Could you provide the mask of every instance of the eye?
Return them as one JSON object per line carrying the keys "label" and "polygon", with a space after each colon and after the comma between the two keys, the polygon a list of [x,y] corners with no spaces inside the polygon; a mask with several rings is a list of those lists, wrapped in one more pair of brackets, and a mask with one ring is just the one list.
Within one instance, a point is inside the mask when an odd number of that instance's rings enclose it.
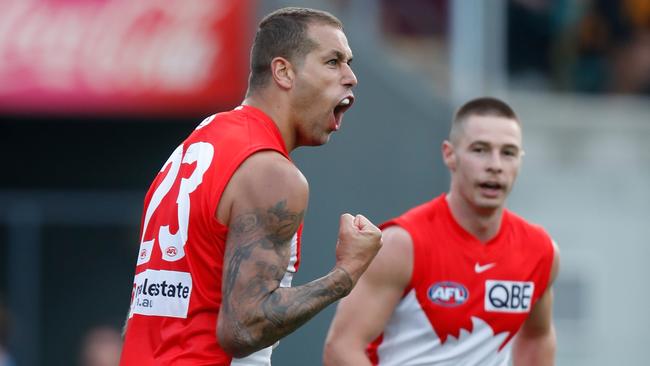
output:
{"label": "eye", "polygon": [[486,148],[481,146],[475,146],[471,148],[471,151],[477,153],[482,153],[486,152]]}
{"label": "eye", "polygon": [[332,59],[327,61],[327,65],[334,66],[335,66],[339,63],[338,59]]}
{"label": "eye", "polygon": [[518,152],[516,150],[512,149],[507,149],[503,151],[503,153],[504,155],[510,157],[516,157]]}

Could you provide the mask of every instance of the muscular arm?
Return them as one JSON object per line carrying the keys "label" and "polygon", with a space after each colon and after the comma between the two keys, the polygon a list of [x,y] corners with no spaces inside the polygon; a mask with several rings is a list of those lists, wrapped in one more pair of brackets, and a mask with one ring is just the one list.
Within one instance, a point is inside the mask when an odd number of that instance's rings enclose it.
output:
{"label": "muscular arm", "polygon": [[[224,211],[221,202],[218,213],[228,222],[229,229],[224,260],[222,287],[222,298],[217,331],[220,344],[226,351],[236,357],[242,357],[270,345],[295,330],[329,304],[348,294],[356,280],[350,273],[359,269],[355,266],[337,265],[328,275],[302,286],[291,288],[281,288],[280,283],[289,262],[291,240],[302,222],[308,199],[307,182],[297,169],[283,157],[273,152],[256,153],[244,163],[233,177],[223,197],[232,197]],[[339,238],[349,236],[356,235],[351,233],[340,233]],[[352,230],[352,216],[347,215],[351,226],[347,229]],[[361,228],[358,235],[366,235]],[[380,238],[375,233],[377,245]]]}
{"label": "muscular arm", "polygon": [[515,366],[526,365],[544,365],[542,366],[554,365],[556,346],[556,336],[552,318],[552,312],[553,298],[552,285],[556,277],[559,270],[559,252],[557,246],[553,243],[554,251],[554,255],[549,284],[544,294],[535,305],[530,315],[518,333],[514,341],[513,348],[513,363]]}
{"label": "muscular arm", "polygon": [[335,316],[332,322],[324,347],[324,366],[340,366],[351,365],[355,366],[372,365],[365,353],[366,346],[381,334],[393,311],[400,300],[404,290],[410,280],[413,259],[411,238],[405,230],[395,225],[386,229],[383,234],[384,245],[375,259],[361,278],[352,292],[340,302]]}

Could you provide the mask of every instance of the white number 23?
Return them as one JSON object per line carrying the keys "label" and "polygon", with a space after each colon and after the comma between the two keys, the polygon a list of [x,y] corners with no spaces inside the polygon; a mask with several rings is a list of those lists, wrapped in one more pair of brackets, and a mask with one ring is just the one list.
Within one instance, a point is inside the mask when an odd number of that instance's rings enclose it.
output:
{"label": "white number 23", "polygon": [[187,241],[190,210],[190,195],[202,182],[204,173],[211,164],[214,153],[213,145],[205,142],[196,142],[189,146],[184,153],[182,144],[178,146],[163,166],[161,173],[171,164],[168,172],[153,194],[149,203],[145,209],[145,216],[142,228],[142,234],[137,264],[140,265],[149,261],[156,237],[148,241],[144,240],[151,217],[175,183],[182,163],[191,164],[197,162],[196,167],[189,178],[181,178],[177,199],[178,231],[172,235],[168,225],[159,226],[157,237],[163,260],[168,261],[176,261],[182,259],[185,255],[184,247]]}

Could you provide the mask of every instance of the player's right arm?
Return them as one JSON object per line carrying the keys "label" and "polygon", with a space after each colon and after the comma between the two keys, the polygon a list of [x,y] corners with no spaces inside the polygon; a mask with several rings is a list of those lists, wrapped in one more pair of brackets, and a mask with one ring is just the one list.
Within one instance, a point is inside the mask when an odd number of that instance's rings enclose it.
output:
{"label": "player's right arm", "polygon": [[217,213],[219,221],[227,224],[229,229],[223,263],[222,298],[218,321],[217,334],[221,347],[235,357],[242,357],[271,345],[299,327],[329,304],[348,294],[379,249],[381,242],[381,232],[371,223],[360,215],[342,214],[336,251],[337,261],[333,270],[323,277],[302,286],[281,289],[280,284],[290,259],[291,242],[303,219],[308,200],[308,188],[306,180],[295,166],[277,152],[267,151],[254,154],[244,162],[232,177],[220,201]]}
{"label": "player's right arm", "polygon": [[404,291],[410,280],[413,266],[412,240],[407,231],[398,226],[390,226],[384,230],[382,239],[384,244],[375,259],[361,278],[352,292],[340,302],[325,342],[323,360],[325,366],[370,366],[371,364],[365,352],[366,346],[381,334],[393,311],[402,297]]}

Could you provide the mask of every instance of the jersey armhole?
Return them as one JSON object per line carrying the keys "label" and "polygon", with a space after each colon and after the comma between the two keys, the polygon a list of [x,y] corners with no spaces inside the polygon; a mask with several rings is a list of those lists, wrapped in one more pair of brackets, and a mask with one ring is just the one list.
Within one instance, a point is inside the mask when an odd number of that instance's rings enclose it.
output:
{"label": "jersey armhole", "polygon": [[407,231],[411,239],[412,261],[412,265],[411,272],[409,276],[409,280],[407,285],[404,290],[402,297],[403,298],[408,295],[411,291],[415,289],[415,282],[414,284],[415,278],[414,273],[418,273],[418,269],[419,265],[418,258],[422,256],[420,256],[420,249],[417,240],[414,235],[412,231],[402,224],[400,225],[403,229]]}
{"label": "jersey armhole", "polygon": [[552,270],[555,253],[554,245],[553,244],[554,240],[544,231],[544,254],[542,257],[543,264],[542,265],[542,282],[541,282],[543,286],[542,291],[539,292],[535,302],[539,301],[549,287],[551,280]]}
{"label": "jersey armhole", "polygon": [[233,163],[228,166],[225,170],[219,172],[228,176],[228,179],[216,187],[216,189],[211,193],[210,204],[209,208],[213,219],[216,224],[227,228],[227,225],[219,221],[217,217],[217,209],[224,191],[228,185],[237,169],[249,158],[256,153],[264,151],[274,151],[288,159],[288,157],[280,150],[276,147],[269,145],[258,145],[250,148],[244,151],[233,159]]}

